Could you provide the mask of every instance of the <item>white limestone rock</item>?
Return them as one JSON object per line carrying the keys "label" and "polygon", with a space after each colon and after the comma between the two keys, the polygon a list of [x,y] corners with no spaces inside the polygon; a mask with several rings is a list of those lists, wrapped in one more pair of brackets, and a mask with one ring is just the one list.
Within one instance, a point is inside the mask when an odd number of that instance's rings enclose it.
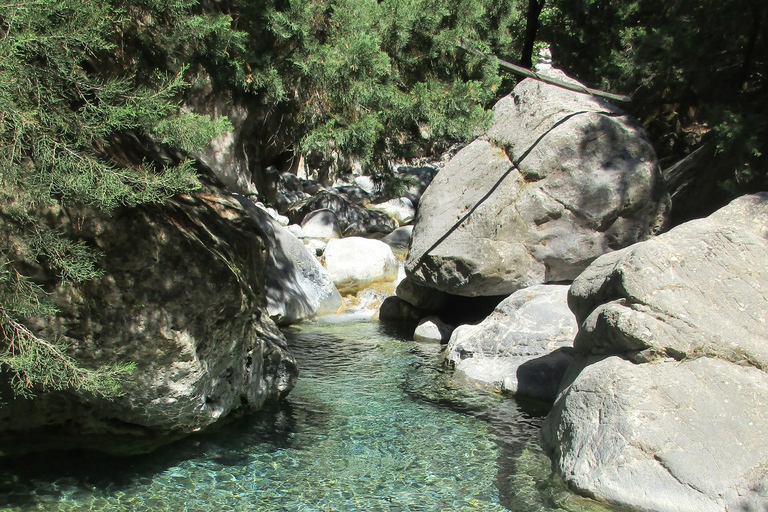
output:
{"label": "white limestone rock", "polygon": [[388,245],[378,240],[355,237],[329,240],[324,253],[324,260],[326,268],[336,286],[341,293],[354,293],[377,282],[394,282],[398,275],[398,262]]}

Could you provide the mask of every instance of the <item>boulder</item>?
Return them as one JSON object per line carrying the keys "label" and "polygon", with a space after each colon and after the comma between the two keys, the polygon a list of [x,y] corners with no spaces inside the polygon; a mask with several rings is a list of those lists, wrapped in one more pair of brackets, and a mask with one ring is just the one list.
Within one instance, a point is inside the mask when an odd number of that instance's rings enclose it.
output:
{"label": "boulder", "polygon": [[569,371],[555,405],[544,425],[542,441],[553,457],[555,467],[569,486],[588,496],[637,509],[656,511],[735,511],[768,509],[768,320],[768,271],[762,262],[768,261],[768,192],[739,198],[709,217],[685,223],[656,238],[598,258],[572,285],[568,301],[580,324],[574,347],[581,356]]}
{"label": "boulder", "polygon": [[398,285],[396,292],[397,297],[424,311],[431,312],[436,312],[442,309],[448,301],[448,295],[435,289],[425,287],[406,277]]}
{"label": "boulder", "polygon": [[573,346],[581,352],[593,354],[621,354],[639,363],[668,356],[680,360],[691,357],[707,356],[768,369],[768,267],[760,262],[768,262],[768,192],[739,198],[707,218],[685,223],[654,239],[598,258],[574,283],[570,290],[569,303],[581,327]]}
{"label": "boulder", "polygon": [[[265,270],[267,263],[266,243],[258,225],[247,215],[238,201],[201,177],[203,188],[192,195],[178,195],[162,204],[120,209],[108,215],[90,209],[49,211],[46,216],[52,226],[89,242],[103,254],[99,264],[105,275],[83,284],[61,282],[52,271],[32,260],[24,262],[37,277],[45,280],[59,311],[54,317],[29,319],[30,330],[48,339],[58,339],[71,349],[71,355],[85,367],[97,367],[117,362],[135,362],[134,377],[123,383],[124,396],[109,400],[74,390],[40,393],[34,400],[10,399],[6,381],[0,413],[0,444],[4,452],[80,447],[120,453],[144,451],[205,428],[230,415],[255,410],[286,395],[294,385],[299,372],[281,334],[264,309]],[[0,227],[14,222],[2,212]]]}
{"label": "boulder", "polygon": [[356,204],[337,192],[326,190],[319,192],[314,196],[293,206],[287,213],[292,222],[301,222],[306,215],[313,211],[324,209],[332,211],[336,216],[339,226],[344,237],[360,236],[375,233],[389,233],[398,227],[396,221],[384,213],[371,211],[364,207]]}
{"label": "boulder", "polygon": [[536,285],[516,292],[499,304],[490,316],[477,325],[463,325],[456,329],[450,339],[447,349],[446,363],[454,368],[458,374],[493,390],[547,401],[554,402],[562,378],[573,359],[572,343],[577,331],[577,323],[567,304],[568,285]]}
{"label": "boulder", "polygon": [[414,324],[424,317],[426,313],[396,296],[390,296],[383,301],[380,307],[378,315],[379,320],[385,323],[403,323]]}
{"label": "boulder", "polygon": [[266,236],[269,252],[266,269],[266,286],[267,310],[270,316],[279,325],[294,324],[318,316],[336,313],[342,306],[342,299],[329,274],[317,259],[315,254],[309,251],[304,243],[268,215],[266,211],[254,205],[249,199],[240,197],[240,201],[247,212],[258,224]]}
{"label": "boulder", "polygon": [[407,256],[411,236],[413,229],[412,224],[407,226],[403,226],[396,229],[392,232],[381,239],[381,241],[389,245],[396,257],[402,262]]}
{"label": "boulder", "polygon": [[319,209],[311,212],[305,216],[301,223],[302,233],[304,237],[326,240],[341,237],[341,232],[338,221],[334,212],[328,209]]}
{"label": "boulder", "polygon": [[590,497],[639,510],[687,512],[760,511],[768,509],[768,378],[764,371],[711,358],[638,365],[617,356],[591,356],[567,372],[565,389],[542,428],[542,442],[551,452],[555,467],[573,490]]}
{"label": "boulder", "polygon": [[444,322],[437,316],[429,316],[419,321],[418,325],[415,329],[413,337],[414,341],[421,342],[430,342],[447,343],[456,327],[449,325]]}
{"label": "boulder", "polygon": [[324,260],[326,268],[336,286],[341,293],[354,293],[375,283],[382,282],[394,282],[398,274],[398,263],[389,246],[378,240],[354,237],[339,239],[333,239],[329,241],[324,252]]}
{"label": "boulder", "polygon": [[411,200],[406,197],[401,197],[399,198],[391,199],[382,203],[371,204],[366,207],[370,210],[384,213],[396,221],[399,226],[403,226],[412,222],[415,216],[415,208]]}
{"label": "boulder", "polygon": [[572,280],[601,254],[624,247],[655,234],[664,226],[669,204],[653,149],[641,128],[623,111],[597,98],[527,79],[494,106],[495,121],[487,133],[463,149],[438,173],[421,198],[406,270],[413,280],[452,294],[470,296],[509,294],[533,284]]}

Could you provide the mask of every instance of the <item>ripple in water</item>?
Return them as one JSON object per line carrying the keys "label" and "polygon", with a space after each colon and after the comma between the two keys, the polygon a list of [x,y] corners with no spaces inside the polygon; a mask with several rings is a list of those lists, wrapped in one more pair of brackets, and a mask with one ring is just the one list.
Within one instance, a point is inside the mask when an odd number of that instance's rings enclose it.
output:
{"label": "ripple in water", "polygon": [[298,386],[281,406],[231,423],[213,432],[186,439],[146,456],[119,458],[86,453],[45,453],[8,462],[0,471],[0,510],[9,511],[340,511],[482,511],[591,511],[608,509],[569,494],[550,475],[550,464],[535,441],[545,410],[469,389],[440,371],[436,346],[403,341],[374,322],[308,324],[285,332],[301,370]]}

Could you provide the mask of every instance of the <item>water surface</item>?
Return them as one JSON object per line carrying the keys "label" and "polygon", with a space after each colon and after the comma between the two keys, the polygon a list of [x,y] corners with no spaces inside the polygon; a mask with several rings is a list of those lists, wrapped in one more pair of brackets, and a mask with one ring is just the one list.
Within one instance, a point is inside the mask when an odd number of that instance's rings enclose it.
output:
{"label": "water surface", "polygon": [[550,474],[550,463],[537,444],[537,433],[546,411],[539,405],[521,403],[476,390],[440,370],[437,345],[412,343],[372,321],[312,323],[287,330],[285,335],[302,371],[296,388],[281,406],[231,423],[215,431],[181,441],[146,456],[120,458],[84,453],[46,453],[6,463],[0,470],[0,510],[25,511],[342,511],[483,511],[590,511],[607,509],[568,493]]}

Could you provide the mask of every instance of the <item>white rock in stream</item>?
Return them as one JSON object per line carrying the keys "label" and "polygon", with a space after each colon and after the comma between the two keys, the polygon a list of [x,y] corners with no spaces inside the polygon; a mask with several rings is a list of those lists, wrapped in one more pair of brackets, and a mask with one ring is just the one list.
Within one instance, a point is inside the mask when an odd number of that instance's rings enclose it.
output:
{"label": "white rock in stream", "polygon": [[337,288],[342,293],[354,293],[375,283],[384,282],[394,282],[398,276],[398,262],[389,246],[381,241],[357,237],[329,240],[324,253],[325,266]]}

